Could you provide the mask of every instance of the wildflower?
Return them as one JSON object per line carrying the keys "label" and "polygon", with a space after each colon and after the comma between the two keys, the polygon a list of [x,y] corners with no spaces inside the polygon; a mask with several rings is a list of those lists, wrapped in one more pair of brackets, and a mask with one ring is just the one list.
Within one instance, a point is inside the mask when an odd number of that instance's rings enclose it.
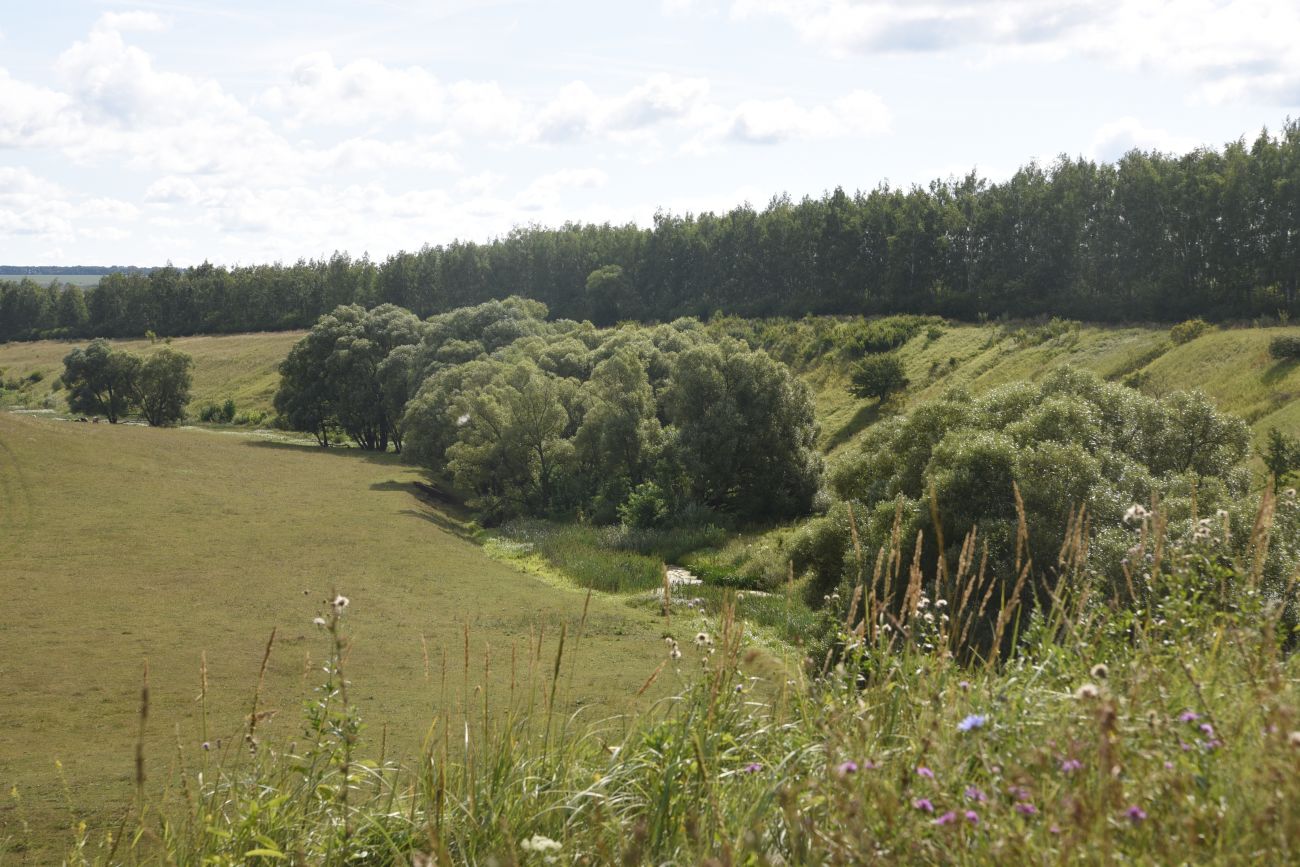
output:
{"label": "wildflower", "polygon": [[757,762],[753,762],[745,766],[744,771],[746,773],[751,774],[760,772],[763,768],[762,764]]}
{"label": "wildflower", "polygon": [[210,742],[206,741],[201,744],[202,751],[208,751],[212,748]]}
{"label": "wildflower", "polygon": [[677,644],[676,640],[670,636],[665,636],[664,640],[669,646],[673,646]]}
{"label": "wildflower", "polygon": [[942,608],[946,607],[948,603],[946,599],[938,599],[935,603],[936,608]]}
{"label": "wildflower", "polygon": [[313,619],[313,624],[319,627],[323,627],[327,626],[327,621],[322,616],[318,616]]}
{"label": "wildflower", "polygon": [[1095,684],[1085,683],[1078,688],[1075,693],[1075,698],[1079,700],[1094,700],[1099,698],[1101,694],[1100,689]]}
{"label": "wildflower", "polygon": [[674,660],[680,659],[682,656],[682,652],[678,646],[675,643],[671,648],[669,654],[670,658]]}
{"label": "wildflower", "polygon": [[1193,722],[1200,719],[1200,715],[1191,710],[1186,710],[1177,717],[1181,723]]}
{"label": "wildflower", "polygon": [[849,760],[851,761],[846,761],[837,766],[837,774],[842,777],[855,773],[860,769],[856,762]]}
{"label": "wildflower", "polygon": [[1109,671],[1107,665],[1103,663],[1098,663],[1091,668],[1090,671],[1091,676],[1096,680],[1104,680],[1108,678]]}
{"label": "wildflower", "polygon": [[968,691],[971,689],[971,685],[969,681],[961,680],[958,685],[960,689],[964,691]]}
{"label": "wildflower", "polygon": [[967,716],[957,724],[957,730],[960,732],[968,732],[983,727],[987,721],[987,717],[983,715],[973,714]]}
{"label": "wildflower", "polygon": [[1082,762],[1076,759],[1067,759],[1061,762],[1060,768],[1063,773],[1070,773],[1080,769],[1083,767]]}
{"label": "wildflower", "polygon": [[967,799],[972,800],[978,803],[983,803],[987,801],[987,796],[982,790],[973,785],[966,788],[964,794]]}
{"label": "wildflower", "polygon": [[1147,814],[1139,805],[1131,805],[1125,812],[1125,816],[1135,823],[1143,821],[1147,818]]}
{"label": "wildflower", "polygon": [[1289,744],[1293,747],[1300,748],[1300,731],[1292,731],[1288,737]]}
{"label": "wildflower", "polygon": [[1059,826],[1054,824],[1049,827],[1049,833],[1057,835],[1061,834],[1061,830]]}
{"label": "wildflower", "polygon": [[1292,501],[1296,500],[1297,492],[1295,488],[1287,488],[1284,492],[1284,498],[1287,500]]}
{"label": "wildflower", "polygon": [[1030,816],[1037,814],[1037,809],[1033,804],[1026,802],[1019,802],[1015,805],[1014,809],[1023,815]]}
{"label": "wildflower", "polygon": [[1214,738],[1214,730],[1212,725],[1209,722],[1200,724],[1199,729],[1208,737]]}
{"label": "wildflower", "polygon": [[350,600],[348,597],[341,595],[337,595],[331,603],[336,612],[341,614],[346,607],[350,604]]}
{"label": "wildflower", "polygon": [[1129,524],[1140,522],[1149,517],[1149,511],[1141,505],[1134,503],[1124,514],[1124,523]]}
{"label": "wildflower", "polygon": [[1164,768],[1171,771],[1174,770],[1174,766],[1173,762],[1165,760],[1164,764]]}
{"label": "wildflower", "polygon": [[931,769],[925,766],[918,766],[916,770],[917,775],[929,779],[934,779],[935,775]]}
{"label": "wildflower", "polygon": [[520,842],[520,848],[527,852],[544,853],[558,851],[562,848],[561,844],[556,841],[542,835],[535,835],[530,838],[525,839]]}
{"label": "wildflower", "polygon": [[1226,520],[1229,518],[1229,514],[1227,510],[1219,509],[1216,513],[1216,517],[1220,520]]}
{"label": "wildflower", "polygon": [[931,813],[934,811],[934,807],[931,801],[926,798],[921,798],[913,800],[913,807],[918,810]]}
{"label": "wildflower", "polygon": [[710,636],[705,632],[698,632],[694,639],[695,645],[700,648],[711,646],[713,642]]}
{"label": "wildflower", "polygon": [[979,823],[979,815],[973,810],[966,810],[963,817],[970,823],[974,825]]}
{"label": "wildflower", "polygon": [[955,822],[957,819],[957,813],[954,811],[948,811],[937,818],[933,820],[933,824],[943,826]]}

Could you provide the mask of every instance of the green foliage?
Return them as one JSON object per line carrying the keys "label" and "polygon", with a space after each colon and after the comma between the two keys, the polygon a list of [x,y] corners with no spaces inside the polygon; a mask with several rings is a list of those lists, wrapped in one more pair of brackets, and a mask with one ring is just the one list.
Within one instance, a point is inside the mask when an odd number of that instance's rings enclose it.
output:
{"label": "green foliage", "polygon": [[637,486],[618,508],[619,518],[626,527],[637,529],[650,529],[657,528],[664,524],[669,514],[669,505],[661,489],[651,480]]}
{"label": "green foliage", "polygon": [[511,522],[501,527],[502,536],[519,546],[518,553],[536,553],[581,587],[611,593],[626,593],[656,589],[663,584],[663,560],[611,544],[598,528],[581,525],[556,525],[534,520]]}
{"label": "green foliage", "polygon": [[928,339],[936,339],[942,332],[938,318],[912,315],[894,315],[868,321],[848,327],[847,333],[837,336],[836,342],[844,354],[850,357],[859,357],[866,354],[885,353],[898,349],[923,331],[927,332]]}
{"label": "green foliage", "polygon": [[134,386],[134,399],[144,417],[151,426],[164,426],[176,424],[184,417],[185,408],[189,401],[192,378],[193,359],[188,355],[164,345],[144,360]]}
{"label": "green foliage", "polygon": [[851,380],[850,392],[855,396],[861,398],[876,398],[882,402],[890,395],[907,387],[908,381],[901,359],[894,353],[869,356],[856,363],[851,372]]}
{"label": "green foliage", "polygon": [[1170,329],[1169,336],[1173,344],[1180,345],[1190,342],[1214,327],[1202,319],[1197,318],[1184,321],[1175,325]]}
{"label": "green foliage", "polygon": [[1274,426],[1269,430],[1266,447],[1261,456],[1269,472],[1280,485],[1290,474],[1300,468],[1300,440],[1282,433]]}
{"label": "green foliage", "polygon": [[129,411],[137,385],[142,363],[138,357],[124,351],[114,349],[105,339],[95,339],[85,347],[72,350],[64,359],[64,371],[62,378],[68,388],[67,402],[71,412],[103,415],[111,423],[115,423]]}
{"label": "green foliage", "polygon": [[1300,337],[1287,335],[1281,335],[1272,339],[1269,344],[1269,353],[1272,358],[1279,360],[1288,360],[1300,358]]}
{"label": "green foliage", "polygon": [[[930,547],[921,551],[922,562],[933,564],[942,556],[948,570],[956,570],[964,536],[973,531],[981,550],[987,544],[989,570],[1003,576],[1016,574],[1015,563],[1030,558],[1037,564],[1054,563],[1070,522],[1083,509],[1096,536],[1088,568],[1120,583],[1123,550],[1107,542],[1123,534],[1122,519],[1130,505],[1160,498],[1167,514],[1181,522],[1191,517],[1193,495],[1201,514],[1232,507],[1246,496],[1250,476],[1244,465],[1250,436],[1243,421],[1218,412],[1204,395],[1177,392],[1158,400],[1064,367],[1037,384],[1011,384],[975,400],[958,392],[876,425],[830,471],[830,485],[838,497],[853,504],[866,558],[901,538],[901,563],[909,563],[915,553],[911,541],[920,529],[935,539],[935,516],[944,535],[944,551]],[[823,588],[834,580],[822,570],[847,567],[846,554],[836,560],[831,536],[838,536],[840,553],[851,549],[846,526],[822,518],[796,548]],[[1021,530],[1013,484],[1019,487],[1026,527]],[[1018,557],[1017,535],[1027,531],[1027,545]],[[1175,523],[1180,532],[1191,532],[1185,523]]]}

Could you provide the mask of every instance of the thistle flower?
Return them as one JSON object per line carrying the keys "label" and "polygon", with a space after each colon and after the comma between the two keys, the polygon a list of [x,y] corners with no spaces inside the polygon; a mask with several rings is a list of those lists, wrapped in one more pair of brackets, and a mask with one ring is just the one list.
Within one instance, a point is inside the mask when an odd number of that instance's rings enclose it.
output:
{"label": "thistle flower", "polygon": [[918,810],[931,813],[934,811],[934,807],[931,801],[926,798],[921,798],[913,800],[913,807]]}
{"label": "thistle flower", "polygon": [[1099,663],[1090,668],[1090,675],[1096,680],[1107,680],[1109,672],[1107,664]]}
{"label": "thistle flower", "polygon": [[1188,723],[1196,721],[1200,719],[1200,715],[1197,713],[1189,709],[1181,713],[1178,718],[1180,722]]}
{"label": "thistle flower", "polygon": [[1288,736],[1288,743],[1293,747],[1300,748],[1300,731],[1292,731]]}
{"label": "thistle flower", "polygon": [[860,769],[856,762],[850,760],[844,762],[837,766],[836,772],[841,778],[855,773]]}
{"label": "thistle flower", "polygon": [[967,810],[964,814],[965,819],[971,824],[976,825],[979,823],[979,815],[973,810]]}
{"label": "thistle flower", "polygon": [[350,599],[348,597],[341,595],[337,595],[330,604],[334,608],[336,612],[341,614],[343,610],[347,608],[350,603]]}
{"label": "thistle flower", "polygon": [[1131,805],[1125,812],[1126,817],[1135,823],[1143,821],[1147,818],[1147,813],[1138,805]]}
{"label": "thistle flower", "polygon": [[753,762],[745,766],[744,772],[748,774],[758,773],[763,769],[763,765],[757,762]]}
{"label": "thistle flower", "polygon": [[1027,816],[1035,815],[1038,813],[1037,809],[1033,804],[1026,802],[1019,802],[1015,804],[1014,808],[1017,812]]}
{"label": "thistle flower", "polygon": [[925,766],[917,766],[916,772],[918,776],[929,779],[935,779],[935,774],[931,769]]}
{"label": "thistle flower", "polygon": [[671,659],[676,660],[682,658],[682,652],[678,646],[674,644],[669,651],[669,655]]}
{"label": "thistle flower", "polygon": [[1081,761],[1071,758],[1061,762],[1060,768],[1063,773],[1069,773],[1081,769],[1083,766]]}
{"label": "thistle flower", "polygon": [[983,803],[987,801],[987,796],[982,790],[977,787],[972,785],[967,787],[964,792],[965,797],[978,803]]}
{"label": "thistle flower", "polygon": [[713,641],[709,635],[705,632],[698,632],[694,639],[694,643],[697,647],[702,648],[713,645]]}
{"label": "thistle flower", "polygon": [[1127,524],[1139,523],[1148,518],[1150,514],[1146,508],[1139,504],[1134,503],[1125,513],[1123,520]]}
{"label": "thistle flower", "polygon": [[1099,698],[1101,694],[1100,688],[1094,684],[1090,683],[1085,683],[1078,688],[1075,693],[1075,698],[1079,700],[1095,700]]}
{"label": "thistle flower", "polygon": [[967,716],[957,724],[957,731],[965,733],[983,727],[987,721],[987,716],[975,714]]}
{"label": "thistle flower", "polygon": [[954,811],[949,811],[933,820],[933,824],[941,826],[947,825],[956,821],[957,819],[957,813]]}

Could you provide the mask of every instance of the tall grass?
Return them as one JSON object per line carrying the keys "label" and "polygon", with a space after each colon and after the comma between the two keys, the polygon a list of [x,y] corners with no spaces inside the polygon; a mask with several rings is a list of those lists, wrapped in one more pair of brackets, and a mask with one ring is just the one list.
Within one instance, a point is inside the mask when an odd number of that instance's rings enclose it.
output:
{"label": "tall grass", "polygon": [[[334,611],[321,628],[330,659],[301,743],[281,746],[234,744],[179,772],[168,799],[140,807],[125,825],[126,838],[81,834],[69,857],[74,864],[119,859],[144,863],[623,864],[988,863],[1294,863],[1300,851],[1300,666],[1288,651],[1287,594],[1262,590],[1259,567],[1274,505],[1266,495],[1248,557],[1230,562],[1215,531],[1181,545],[1165,539],[1158,511],[1135,529],[1129,581],[1107,597],[1082,570],[1086,520],[1078,518],[1054,567],[1069,576],[1070,593],[1030,607],[1037,567],[1022,562],[1007,594],[987,595],[977,539],[970,538],[958,570],[929,576],[896,561],[899,548],[855,554],[862,579],[843,603],[830,654],[793,669],[750,647],[732,604],[711,622],[672,620],[662,662],[631,702],[667,684],[672,695],[614,718],[596,722],[564,713],[576,673],[601,661],[583,656],[582,629],[531,642],[525,659],[511,658],[510,701],[500,715],[477,710],[492,657],[473,665],[466,646],[460,690],[447,686],[420,759],[403,765],[388,760],[372,735],[366,743],[345,694],[346,611]],[[971,642],[974,623],[985,623],[1006,641]]]}

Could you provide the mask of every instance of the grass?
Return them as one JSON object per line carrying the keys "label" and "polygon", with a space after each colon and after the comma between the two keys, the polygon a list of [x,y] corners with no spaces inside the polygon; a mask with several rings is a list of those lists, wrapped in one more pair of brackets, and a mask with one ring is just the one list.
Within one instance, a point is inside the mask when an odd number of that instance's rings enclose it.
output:
{"label": "grass", "polygon": [[[145,749],[150,787],[165,781],[178,762],[199,766],[202,741],[239,743],[269,634],[277,632],[258,706],[280,713],[258,726],[268,739],[291,740],[302,732],[298,708],[310,695],[323,659],[319,631],[311,622],[335,591],[351,596],[349,674],[359,684],[353,697],[372,740],[386,738],[389,755],[416,756],[432,713],[481,707],[482,696],[445,693],[442,682],[462,678],[466,635],[477,667],[488,647],[496,664],[491,682],[500,691],[509,677],[506,661],[542,636],[543,653],[552,653],[562,625],[572,636],[583,613],[583,593],[543,583],[483,554],[455,515],[426,507],[410,493],[417,471],[387,458],[194,431],[68,423],[45,417],[0,412],[0,594],[5,601],[0,628],[0,780],[5,781],[0,837],[27,848],[31,864],[54,860],[80,819],[97,828],[118,816],[133,795],[135,723],[143,665],[148,660],[151,702]],[[564,711],[618,712],[660,659],[662,627],[654,615],[596,597],[585,620],[582,659],[600,662],[577,668]],[[202,660],[206,659],[207,706],[198,703]],[[22,811],[7,794],[12,784],[19,792]],[[55,764],[69,782],[70,805]]]}
{"label": "grass", "polygon": [[[1138,557],[1151,571],[1118,597],[1094,596],[1083,572],[1071,572],[1072,589],[1043,614],[1027,615],[1019,595],[995,603],[996,619],[1014,632],[1016,652],[979,658],[959,636],[976,607],[960,588],[983,575],[909,576],[904,603],[886,607],[868,568],[836,636],[836,652],[804,678],[754,649],[750,630],[729,605],[695,639],[664,646],[656,675],[673,693],[617,723],[584,723],[556,715],[553,697],[567,689],[566,653],[528,652],[507,710],[477,727],[434,713],[419,762],[386,760],[381,746],[356,736],[342,680],[352,616],[332,617],[318,640],[326,677],[295,744],[267,740],[254,757],[239,749],[172,774],[169,794],[137,803],[124,843],[82,834],[70,862],[213,863],[578,864],[1043,863],[1293,863],[1300,851],[1300,664],[1290,652],[1286,609],[1257,585],[1249,562],[1227,563],[1213,540],[1181,546],[1168,543],[1154,518],[1131,531]],[[1266,500],[1257,524],[1265,536],[1272,510],[1300,507]],[[1063,569],[1081,561],[1077,546],[1065,546]],[[352,673],[353,693],[366,682]]]}
{"label": "grass", "polygon": [[[279,382],[277,366],[304,332],[273,332],[232,335],[172,338],[171,346],[193,356],[195,362],[190,410],[195,416],[205,403],[221,403],[228,398],[235,400],[238,412],[255,411],[273,413],[272,401]],[[19,403],[32,407],[50,406],[62,411],[64,403],[51,389],[63,369],[62,358],[75,347],[86,345],[84,341],[13,342],[0,344],[0,368],[4,379],[20,379],[37,370],[45,377],[19,399],[0,399],[0,403]],[[145,355],[151,346],[148,340],[123,340],[113,344]]]}

